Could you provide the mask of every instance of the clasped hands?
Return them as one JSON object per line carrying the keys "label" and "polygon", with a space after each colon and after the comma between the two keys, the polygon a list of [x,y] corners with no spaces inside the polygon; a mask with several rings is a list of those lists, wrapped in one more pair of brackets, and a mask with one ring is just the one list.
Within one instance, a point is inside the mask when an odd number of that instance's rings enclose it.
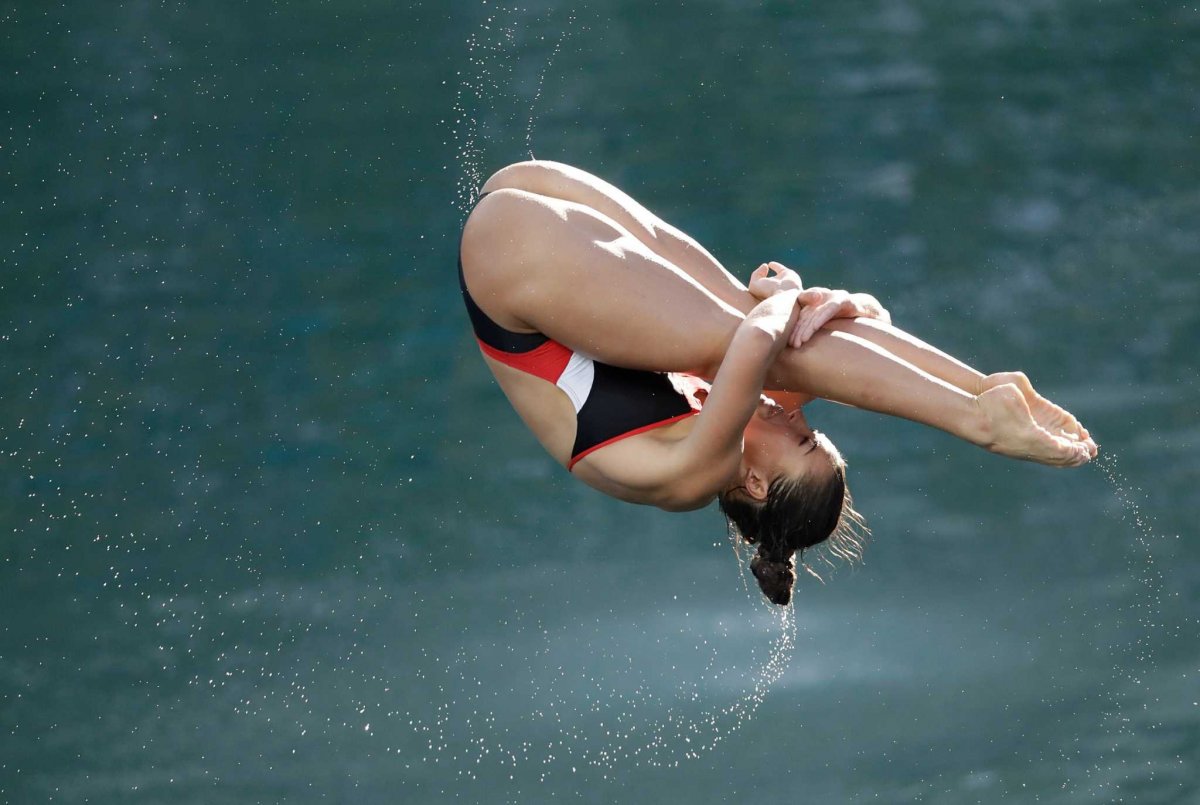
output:
{"label": "clasped hands", "polygon": [[801,308],[797,321],[788,339],[788,345],[798,347],[807,341],[828,322],[836,318],[848,318],[863,317],[877,319],[887,324],[891,323],[890,315],[874,296],[864,293],[853,293],[821,287],[804,288],[800,277],[796,272],[777,262],[763,263],[752,273],[748,291],[758,299],[763,300],[781,291],[795,290],[800,292],[797,301]]}

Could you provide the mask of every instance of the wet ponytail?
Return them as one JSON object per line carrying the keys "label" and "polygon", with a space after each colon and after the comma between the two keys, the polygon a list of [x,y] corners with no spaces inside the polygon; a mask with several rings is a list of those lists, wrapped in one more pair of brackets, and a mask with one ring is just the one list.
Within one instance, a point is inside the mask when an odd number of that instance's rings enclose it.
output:
{"label": "wet ponytail", "polygon": [[816,481],[781,477],[772,482],[763,501],[755,500],[740,490],[724,492],[719,497],[719,505],[733,533],[758,548],[749,565],[763,593],[773,604],[788,605],[797,576],[794,553],[801,552],[801,566],[810,573],[817,575],[803,560],[804,550],[822,543],[823,559],[830,562],[830,556],[851,561],[860,561],[867,531],[861,517],[854,509],[845,478],[843,465],[838,464],[829,478]]}

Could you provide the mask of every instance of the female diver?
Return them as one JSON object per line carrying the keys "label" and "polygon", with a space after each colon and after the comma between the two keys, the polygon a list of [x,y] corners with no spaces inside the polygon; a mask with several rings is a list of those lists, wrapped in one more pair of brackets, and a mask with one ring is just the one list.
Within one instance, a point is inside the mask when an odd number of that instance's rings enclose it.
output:
{"label": "female diver", "polygon": [[[891,325],[887,311],[870,295],[801,286],[799,276],[775,262],[757,268],[747,289],[694,240],[667,224],[615,187],[577,168],[542,160],[509,165],[489,178],[464,226],[460,251],[460,284],[483,357],[511,404],[545,449],[581,481],[615,498],[677,511],[701,508],[715,498],[742,538],[758,547],[750,566],[766,596],[776,604],[787,604],[796,577],[793,554],[829,539],[833,553],[855,556],[859,549],[841,455],[828,438],[809,427],[801,406],[818,397],[934,426],[997,454],[1063,467],[1082,465],[1096,455],[1097,447],[1075,417],[1037,394],[1021,372],[984,375]],[[711,387],[687,390],[674,372],[711,382]]]}

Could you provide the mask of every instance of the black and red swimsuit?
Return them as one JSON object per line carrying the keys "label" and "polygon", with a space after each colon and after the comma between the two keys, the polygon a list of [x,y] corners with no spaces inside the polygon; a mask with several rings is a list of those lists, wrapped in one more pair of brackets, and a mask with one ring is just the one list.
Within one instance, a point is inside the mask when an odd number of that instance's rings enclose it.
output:
{"label": "black and red swimsuit", "polygon": [[480,349],[491,358],[555,384],[569,396],[576,410],[577,428],[568,469],[590,453],[619,440],[684,419],[697,413],[684,395],[677,391],[665,374],[617,367],[591,359],[539,333],[517,333],[500,327],[478,307],[467,289],[460,256],[458,269],[460,286]]}

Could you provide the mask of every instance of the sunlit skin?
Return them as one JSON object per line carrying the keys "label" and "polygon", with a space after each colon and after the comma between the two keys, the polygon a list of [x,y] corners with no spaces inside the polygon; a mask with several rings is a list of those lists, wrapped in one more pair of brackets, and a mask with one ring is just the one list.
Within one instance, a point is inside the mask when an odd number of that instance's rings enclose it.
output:
{"label": "sunlit skin", "polygon": [[[741,488],[760,499],[775,478],[820,477],[841,460],[831,442],[811,430],[799,406],[818,397],[925,424],[997,454],[1062,467],[1080,466],[1095,455],[1095,443],[1075,418],[1036,393],[1021,373],[983,374],[892,325],[886,310],[869,294],[803,286],[798,275],[775,263],[763,263],[745,286],[698,243],[666,223],[621,190],[584,171],[559,163],[533,161],[506,166],[488,179],[464,227],[460,255],[465,281],[475,302],[496,325],[515,333],[538,333],[597,361],[637,370],[691,374],[712,383],[700,414],[610,443],[580,459],[570,470],[575,478],[612,497],[675,511],[704,507],[720,492]],[[556,385],[483,355],[485,361],[520,417],[551,456],[567,467],[575,435],[576,410]],[[763,389],[784,389],[783,412],[759,401]]]}

